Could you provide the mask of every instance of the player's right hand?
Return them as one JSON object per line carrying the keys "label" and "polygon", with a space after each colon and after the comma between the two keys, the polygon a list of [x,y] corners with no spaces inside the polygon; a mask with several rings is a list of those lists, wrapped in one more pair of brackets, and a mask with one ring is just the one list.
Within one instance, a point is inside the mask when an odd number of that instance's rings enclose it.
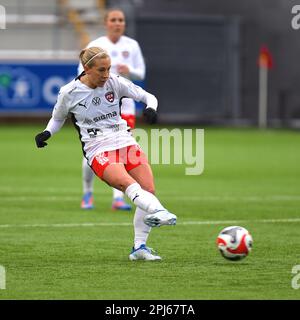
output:
{"label": "player's right hand", "polygon": [[36,135],[35,138],[36,144],[38,148],[41,148],[46,146],[48,144],[45,141],[49,139],[51,137],[51,133],[50,132],[46,130],[47,131],[44,131]]}

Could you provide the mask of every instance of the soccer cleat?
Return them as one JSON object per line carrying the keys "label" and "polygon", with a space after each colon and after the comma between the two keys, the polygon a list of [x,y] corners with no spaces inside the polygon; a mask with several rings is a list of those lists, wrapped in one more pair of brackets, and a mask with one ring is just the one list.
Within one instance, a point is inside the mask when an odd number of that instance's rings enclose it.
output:
{"label": "soccer cleat", "polygon": [[149,214],[144,217],[144,223],[149,226],[152,227],[159,227],[163,225],[176,225],[177,220],[177,216],[165,210],[159,210],[153,214]]}
{"label": "soccer cleat", "polygon": [[131,205],[126,203],[123,198],[115,198],[113,201],[112,205],[112,209],[115,210],[129,211],[132,208]]}
{"label": "soccer cleat", "polygon": [[85,193],[82,199],[81,204],[81,208],[84,209],[92,209],[94,208],[93,201],[93,196],[92,192],[88,192],[86,193]]}
{"label": "soccer cleat", "polygon": [[131,261],[142,260],[153,261],[157,261],[161,260],[161,257],[157,255],[153,249],[151,248],[146,247],[145,243],[144,245],[143,243],[138,249],[134,249],[134,246],[129,256],[129,258]]}

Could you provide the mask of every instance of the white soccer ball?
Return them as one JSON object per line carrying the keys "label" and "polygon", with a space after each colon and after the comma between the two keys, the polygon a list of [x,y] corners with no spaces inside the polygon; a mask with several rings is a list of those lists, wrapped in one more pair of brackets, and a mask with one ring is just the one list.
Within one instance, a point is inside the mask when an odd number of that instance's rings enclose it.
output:
{"label": "white soccer ball", "polygon": [[238,226],[231,226],[223,229],[219,234],[216,242],[219,250],[223,257],[230,260],[240,260],[244,258],[248,255],[252,248],[253,240],[251,235],[248,230],[242,227]]}

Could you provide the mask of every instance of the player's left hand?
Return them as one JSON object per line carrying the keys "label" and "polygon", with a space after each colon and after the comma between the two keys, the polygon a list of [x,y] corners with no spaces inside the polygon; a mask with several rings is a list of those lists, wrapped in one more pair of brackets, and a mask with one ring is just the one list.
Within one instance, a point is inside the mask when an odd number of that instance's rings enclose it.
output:
{"label": "player's left hand", "polygon": [[157,121],[157,114],[156,110],[153,109],[149,107],[149,108],[144,109],[143,114],[147,123],[152,124],[156,123]]}

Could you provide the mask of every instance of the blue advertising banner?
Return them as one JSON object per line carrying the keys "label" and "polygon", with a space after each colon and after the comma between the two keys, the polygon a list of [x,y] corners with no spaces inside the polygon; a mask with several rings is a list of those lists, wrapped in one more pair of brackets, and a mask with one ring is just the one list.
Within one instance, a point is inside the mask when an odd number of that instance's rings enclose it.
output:
{"label": "blue advertising banner", "polygon": [[13,62],[13,63],[0,64],[0,112],[32,112],[51,111],[56,101],[58,92],[61,86],[62,86],[77,76],[77,63],[63,62],[58,63],[46,62],[33,63],[27,62],[23,63]]}
{"label": "blue advertising banner", "polygon": [[[58,92],[61,87],[76,77],[78,64],[77,62],[43,62],[38,63],[30,62],[15,62],[0,64],[0,115],[4,113],[36,113],[51,112],[56,101]],[[140,103],[136,103],[137,113],[144,106]],[[144,83],[140,81],[134,83],[144,87]]]}

